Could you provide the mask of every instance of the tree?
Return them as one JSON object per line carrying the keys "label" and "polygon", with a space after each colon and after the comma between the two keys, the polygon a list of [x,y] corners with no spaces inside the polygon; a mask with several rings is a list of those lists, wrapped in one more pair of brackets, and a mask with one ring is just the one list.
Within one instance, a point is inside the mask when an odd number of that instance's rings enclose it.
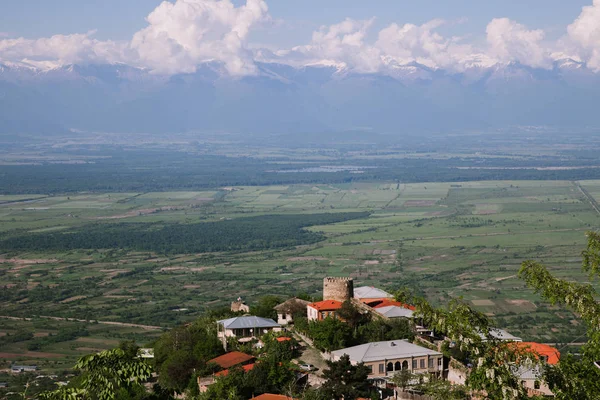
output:
{"label": "tree", "polygon": [[338,362],[327,361],[328,369],[323,370],[323,376],[326,380],[322,387],[323,392],[326,394],[328,399],[336,399],[353,400],[359,397],[365,397],[369,395],[369,385],[367,380],[370,370],[362,362],[357,365],[352,365],[348,355],[343,355]]}
{"label": "tree", "polygon": [[356,329],[357,327],[366,323],[370,320],[370,315],[361,313],[352,303],[350,300],[345,300],[342,304],[341,308],[337,312],[337,316],[348,324],[352,329]]}
{"label": "tree", "polygon": [[[599,399],[600,393],[600,370],[594,364],[600,357],[600,305],[596,300],[599,294],[588,284],[581,284],[556,278],[542,265],[533,261],[526,261],[522,265],[519,275],[525,282],[545,299],[554,304],[565,306],[576,312],[587,325],[588,329],[587,333],[588,341],[581,349],[579,358],[569,354],[562,356],[559,364],[555,366],[546,366],[544,378],[558,400],[576,399],[581,400]],[[587,249],[582,252],[583,262],[583,270],[593,278],[600,274],[600,234],[593,232],[587,232],[588,241]]]}
{"label": "tree", "polygon": [[536,361],[533,354],[519,352],[515,347],[497,340],[490,332],[490,323],[486,316],[472,309],[466,304],[460,300],[452,300],[446,309],[432,307],[427,301],[421,298],[412,298],[403,292],[399,292],[396,297],[400,301],[405,302],[409,301],[416,306],[416,317],[422,319],[424,325],[456,342],[462,351],[468,354],[474,364],[467,380],[467,385],[470,389],[487,393],[487,398],[491,400],[519,400],[528,398],[526,391],[513,371],[513,367],[516,362]]}
{"label": "tree", "polygon": [[142,359],[132,355],[119,348],[81,357],[73,368],[82,373],[82,378],[78,387],[72,387],[42,394],[39,398],[47,400],[74,400],[78,399],[103,400],[114,400],[122,389],[129,389],[134,390],[141,387],[141,383],[151,376],[151,367]]}
{"label": "tree", "polygon": [[308,333],[313,341],[313,343],[318,349],[326,351],[331,351],[343,348],[352,340],[352,330],[346,323],[334,318],[327,318],[322,321],[313,321],[309,323]]}
{"label": "tree", "polygon": [[426,381],[416,386],[416,389],[428,396],[433,400],[463,400],[471,398],[466,387],[462,385],[454,385],[447,381],[432,376]]}
{"label": "tree", "polygon": [[419,376],[408,369],[404,369],[396,373],[392,378],[392,382],[398,387],[404,390],[418,382]]}
{"label": "tree", "polygon": [[277,320],[277,313],[273,308],[282,302],[282,299],[276,296],[268,295],[260,298],[256,304],[252,306],[251,310],[253,315],[265,318],[269,318]]}

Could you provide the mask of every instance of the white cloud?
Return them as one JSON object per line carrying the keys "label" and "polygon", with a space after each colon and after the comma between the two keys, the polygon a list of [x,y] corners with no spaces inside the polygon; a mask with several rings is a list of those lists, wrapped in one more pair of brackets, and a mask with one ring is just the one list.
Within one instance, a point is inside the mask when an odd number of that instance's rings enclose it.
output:
{"label": "white cloud", "polygon": [[587,62],[590,67],[600,70],[600,0],[593,0],[593,5],[583,8],[581,15],[567,29],[568,34],[558,43],[546,43],[544,30],[532,30],[508,18],[493,19],[486,28],[487,45],[483,47],[468,43],[464,38],[445,36],[440,33],[440,28],[450,23],[437,18],[421,25],[394,23],[374,33],[376,40],[369,40],[375,19],[358,20],[346,19],[339,23],[322,27],[314,32],[308,44],[281,50],[257,47],[247,41],[252,30],[273,20],[269,15],[266,0],[247,0],[239,6],[236,0],[165,0],[147,16],[147,26],[133,35],[129,42],[100,41],[94,38],[94,32],[55,36],[38,39],[12,38],[0,33],[0,60],[44,66],[74,63],[107,63],[122,62],[146,68],[161,74],[194,72],[199,64],[209,61],[220,61],[230,75],[239,76],[256,74],[256,61],[275,61],[297,66],[316,64],[336,66],[364,73],[387,72],[399,65],[415,62],[431,67],[461,72],[469,68],[515,61],[535,68],[551,68],[553,60],[568,55]]}
{"label": "white cloud", "polygon": [[589,67],[600,71],[600,0],[594,0],[593,5],[584,7],[579,17],[567,28],[568,34],[571,44],[575,46],[578,53],[581,59],[587,61]]}
{"label": "white cloud", "polygon": [[11,61],[20,61],[27,58],[41,61],[54,60],[61,64],[99,62],[115,62],[120,61],[123,57],[124,46],[111,41],[99,41],[93,38],[94,30],[84,34],[61,35],[57,35],[47,38],[42,38],[33,40],[21,38],[0,40],[0,59]]}
{"label": "white cloud", "polygon": [[421,25],[407,24],[400,26],[394,23],[379,32],[378,39],[375,46],[387,56],[402,64],[415,61],[428,66],[453,69],[460,69],[465,59],[473,53],[472,47],[466,44],[462,44],[460,38],[445,38],[434,30],[447,23],[443,20],[436,19]]}
{"label": "white cloud", "polygon": [[206,61],[215,60],[223,62],[231,75],[244,75],[254,73],[255,67],[251,53],[247,48],[247,37],[252,27],[268,18],[268,7],[264,0],[247,0],[245,5],[236,8],[230,0],[178,0],[174,3],[163,1],[147,18],[149,26],[136,33],[131,43],[131,49],[137,54],[139,63],[161,73],[193,72],[198,64]]}
{"label": "white cloud", "polygon": [[540,68],[551,68],[552,62],[548,50],[544,48],[543,42],[545,35],[544,30],[528,30],[525,26],[506,18],[493,19],[488,25],[486,30],[489,49],[489,54],[501,62],[507,62],[516,61],[528,66]]}

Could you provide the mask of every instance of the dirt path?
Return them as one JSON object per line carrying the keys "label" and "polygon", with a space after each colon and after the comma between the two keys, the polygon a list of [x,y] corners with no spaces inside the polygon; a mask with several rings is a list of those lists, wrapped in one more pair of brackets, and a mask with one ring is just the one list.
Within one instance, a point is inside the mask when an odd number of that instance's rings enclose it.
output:
{"label": "dirt path", "polygon": [[581,186],[579,182],[572,182],[578,189],[583,195],[598,214],[600,215],[600,206],[593,196],[591,196],[587,190]]}
{"label": "dirt path", "polygon": [[[157,326],[153,326],[121,322],[105,321],[87,320],[83,319],[67,318],[47,316],[40,316],[37,318],[49,319],[59,321],[81,322],[84,323],[95,323],[108,325],[138,328],[146,330],[161,330],[170,329],[163,327]],[[0,318],[6,319],[17,320],[24,320],[31,321],[33,318],[29,318],[6,316],[0,316]]]}

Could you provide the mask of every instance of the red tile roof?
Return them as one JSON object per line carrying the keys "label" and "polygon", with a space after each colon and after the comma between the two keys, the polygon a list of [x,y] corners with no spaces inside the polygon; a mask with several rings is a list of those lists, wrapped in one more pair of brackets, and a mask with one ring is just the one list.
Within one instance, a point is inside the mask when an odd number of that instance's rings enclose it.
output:
{"label": "red tile roof", "polygon": [[218,365],[222,368],[226,369],[236,365],[244,363],[254,359],[255,357],[247,354],[236,351],[231,352],[215,358],[208,361]]}
{"label": "red tile roof", "polygon": [[378,299],[375,301],[371,300],[367,303],[366,304],[374,308],[378,308],[390,306],[396,306],[408,309],[412,311],[413,311],[417,310],[415,306],[410,305],[400,302],[388,299]]}
{"label": "red tile roof", "polygon": [[270,394],[266,393],[253,398],[255,400],[296,400],[292,398],[287,396],[282,395]]}
{"label": "red tile roof", "polygon": [[[256,364],[250,364],[242,366],[242,368],[244,372],[247,372],[251,370],[255,367]],[[229,372],[229,369],[225,369],[227,370],[220,371],[216,373],[215,372],[215,376],[227,376]]]}
{"label": "red tile roof", "polygon": [[289,341],[292,339],[289,337],[278,337],[275,339],[279,342]]}
{"label": "red tile roof", "polygon": [[343,303],[339,301],[333,300],[324,300],[326,301],[322,301],[309,304],[308,307],[311,307],[319,311],[328,311],[337,310],[341,308]]}
{"label": "red tile roof", "polygon": [[532,353],[537,356],[547,357],[547,364],[554,365],[558,364],[560,357],[560,352],[555,348],[551,346],[543,344],[532,342],[514,342],[509,345],[514,346],[519,350],[525,352]]}

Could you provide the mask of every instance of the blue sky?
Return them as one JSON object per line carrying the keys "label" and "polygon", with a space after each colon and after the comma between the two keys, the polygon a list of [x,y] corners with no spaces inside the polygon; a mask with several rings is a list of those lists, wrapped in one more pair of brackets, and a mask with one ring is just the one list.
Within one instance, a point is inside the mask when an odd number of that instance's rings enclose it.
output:
{"label": "blue sky", "polygon": [[[288,46],[306,42],[319,26],[337,23],[347,17],[358,19],[377,17],[375,27],[379,28],[394,22],[401,24],[408,23],[421,24],[435,17],[450,20],[466,19],[460,24],[444,28],[447,33],[463,35],[483,35],[487,24],[494,18],[507,17],[531,28],[543,28],[550,39],[564,34],[565,27],[579,15],[582,7],[592,2],[581,0],[421,0],[417,1],[399,0],[268,0],[269,12],[273,18],[283,21],[279,27],[262,28],[252,33],[252,38],[261,43],[266,42],[275,46]],[[59,34],[83,33],[93,29],[97,30],[95,37],[100,39],[127,40],[137,31],[146,26],[145,17],[162,1],[158,0],[3,0],[0,6],[0,31],[15,37],[37,38]],[[234,0],[237,5],[243,2]]]}

